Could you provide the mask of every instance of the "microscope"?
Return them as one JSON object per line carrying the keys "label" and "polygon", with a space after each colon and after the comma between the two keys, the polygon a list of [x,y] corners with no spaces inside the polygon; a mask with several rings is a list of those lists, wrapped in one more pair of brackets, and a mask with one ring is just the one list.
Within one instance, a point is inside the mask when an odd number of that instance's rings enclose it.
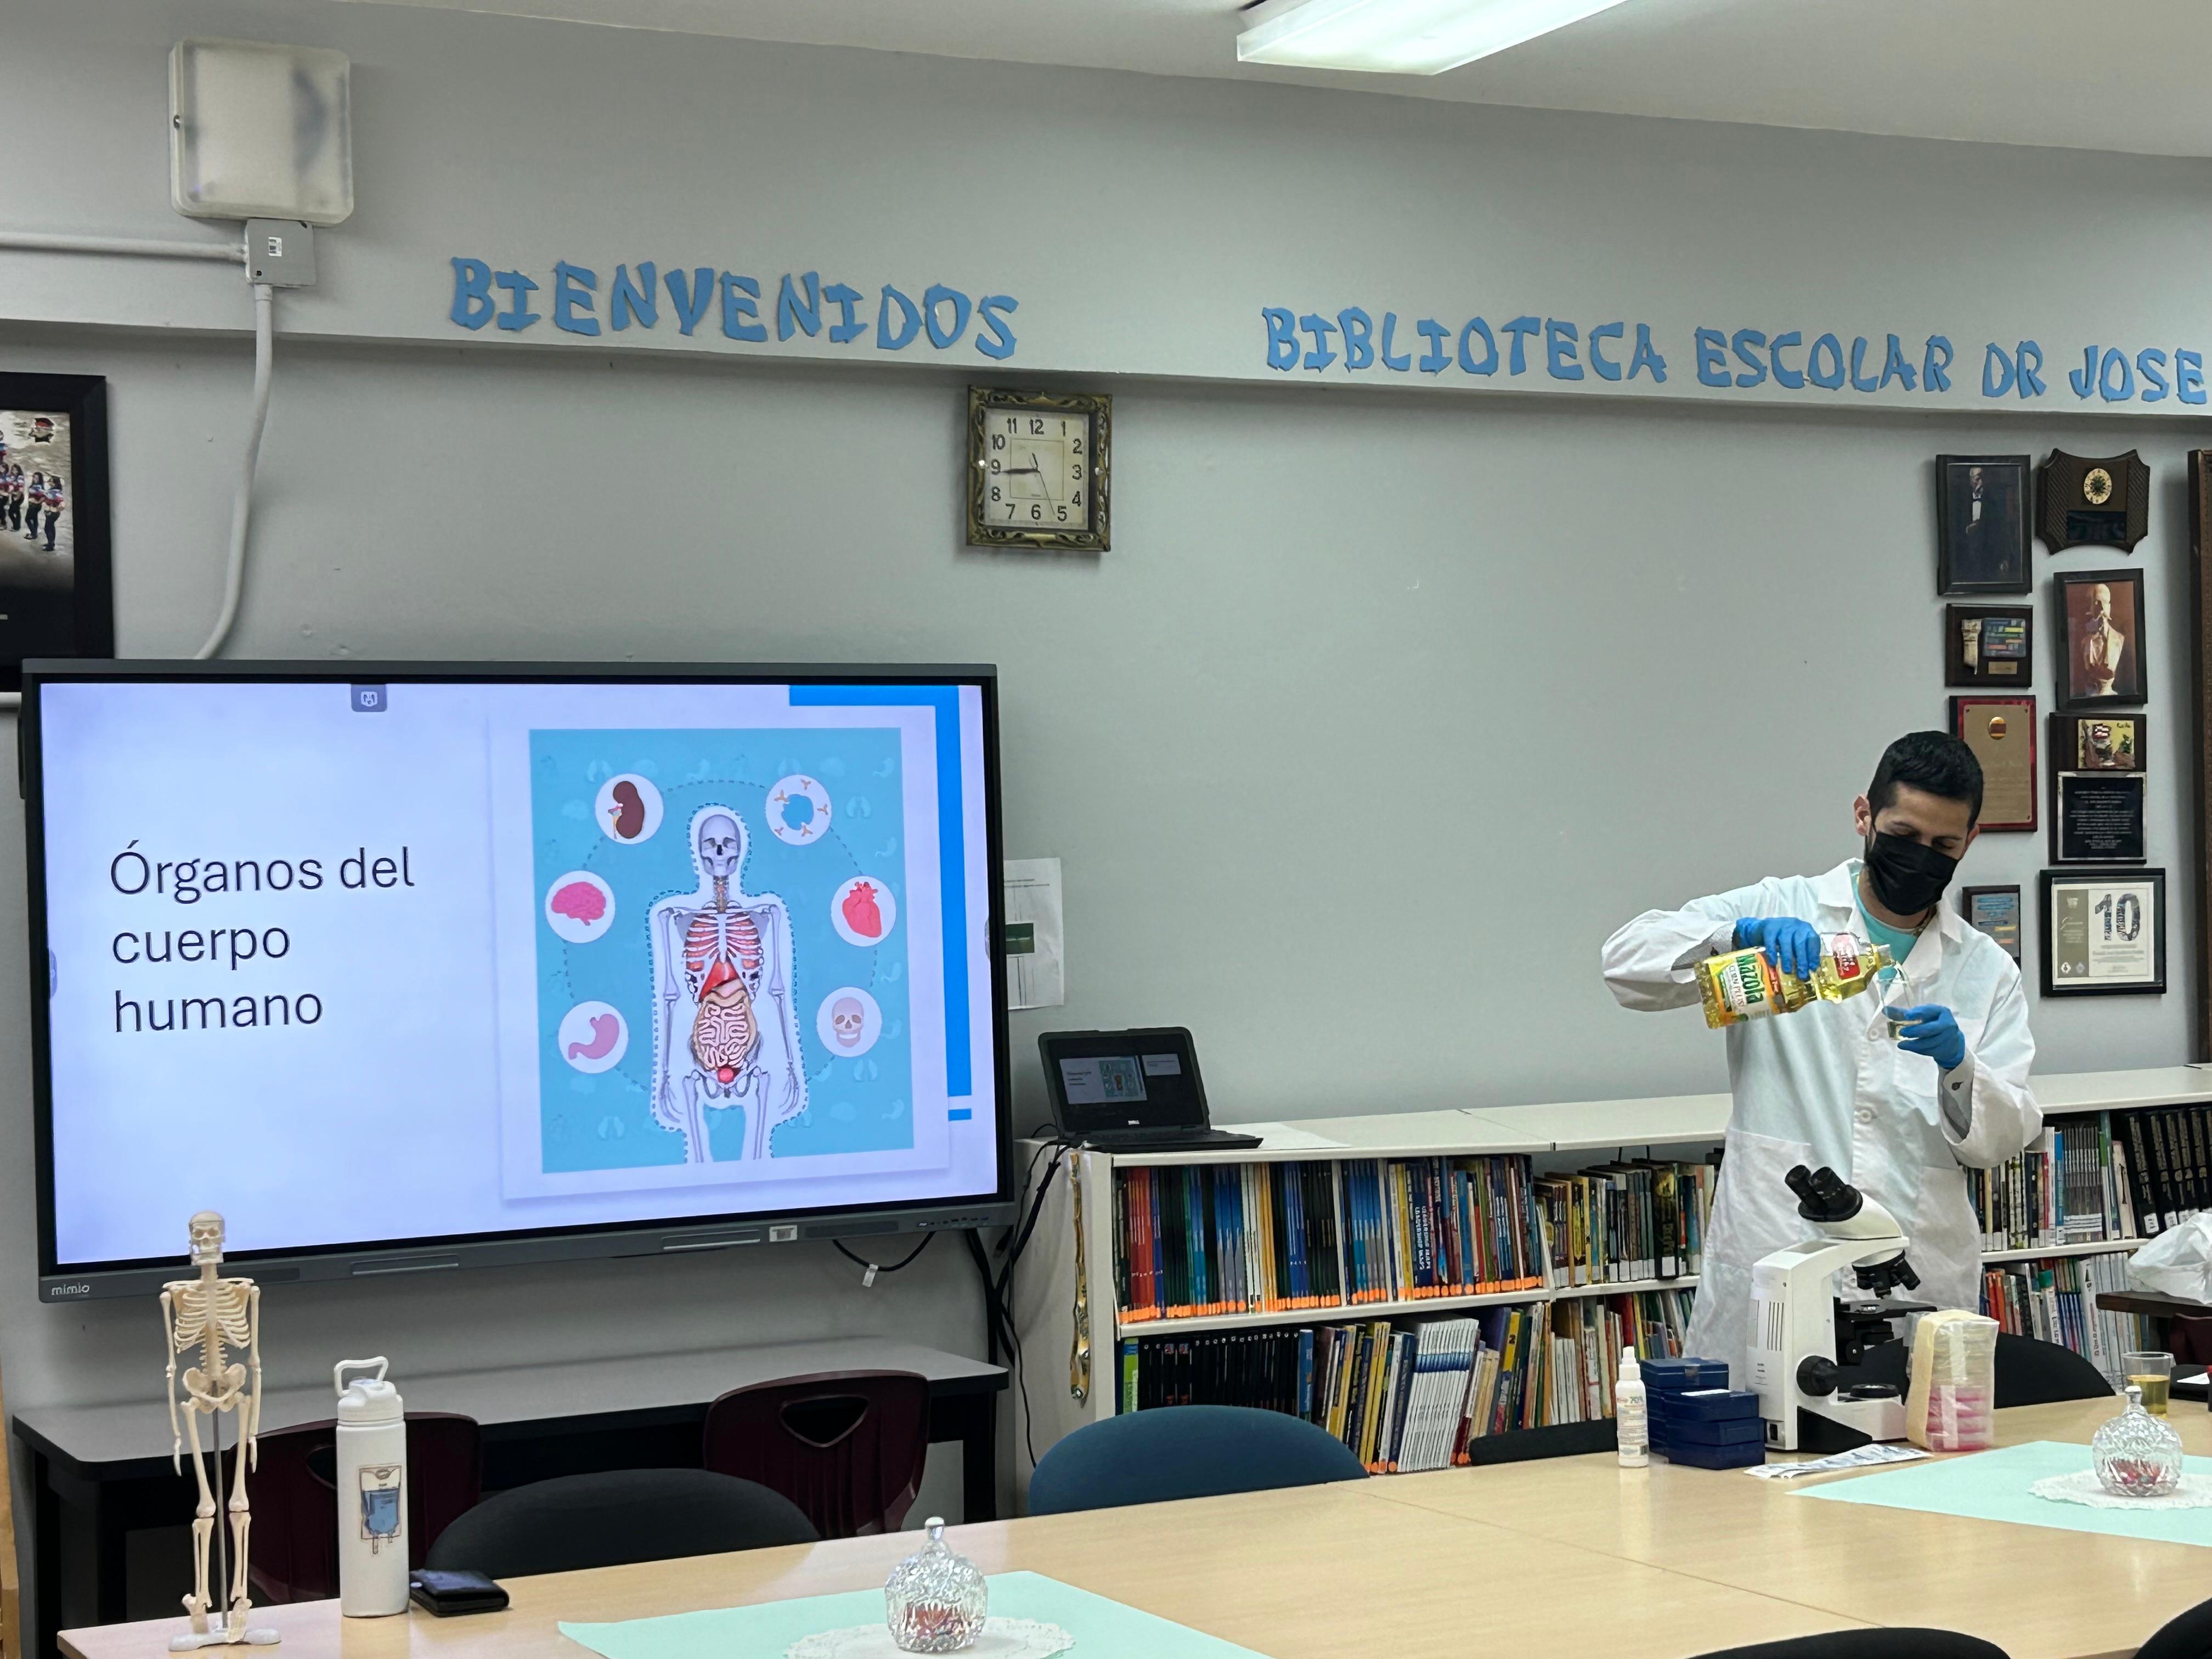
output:
{"label": "microscope", "polygon": [[[1891,1213],[1825,1167],[1812,1171],[1799,1164],[1784,1179],[1800,1200],[1798,1214],[1817,1229],[1817,1237],[1760,1258],[1753,1269],[1750,1386],[1759,1393],[1769,1449],[1832,1451],[1906,1437],[1903,1389],[1897,1382],[1854,1382],[1849,1375],[1870,1349],[1899,1339],[1892,1322],[1905,1314],[1931,1311],[1933,1304],[1885,1300],[1897,1287],[1916,1288],[1920,1281],[1905,1257],[1906,1241]],[[1835,1275],[1850,1269],[1864,1297],[1851,1300],[1835,1294]]]}

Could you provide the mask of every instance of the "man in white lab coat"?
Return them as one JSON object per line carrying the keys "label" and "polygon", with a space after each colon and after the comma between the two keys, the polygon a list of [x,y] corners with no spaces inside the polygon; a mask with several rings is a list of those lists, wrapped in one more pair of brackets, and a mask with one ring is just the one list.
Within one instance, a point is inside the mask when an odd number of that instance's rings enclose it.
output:
{"label": "man in white lab coat", "polygon": [[1747,1377],[1752,1267],[1760,1257],[1808,1236],[1784,1177],[1793,1165],[1826,1166],[1886,1206],[1904,1227],[1922,1298],[1943,1307],[1978,1309],[1978,1237],[1960,1168],[2001,1165],[2039,1133],[2042,1117],[2027,1085],[2034,1051],[2018,969],[1999,945],[1965,923],[1942,893],[1976,834],[1983,788],[1979,763],[1955,737],[1926,731],[1890,744],[1853,813],[1863,854],[1820,876],[1778,878],[1632,920],[1604,945],[1603,973],[1618,1001],[1634,1011],[1698,1007],[1692,964],[1720,951],[1759,945],[1786,972],[1808,973],[1819,963],[1822,937],[1841,933],[1888,945],[1910,980],[1912,1018],[1893,1042],[1877,992],[1729,1027],[1726,1036],[1734,1105],[1687,1343],[1689,1353],[1726,1360],[1739,1387]]}

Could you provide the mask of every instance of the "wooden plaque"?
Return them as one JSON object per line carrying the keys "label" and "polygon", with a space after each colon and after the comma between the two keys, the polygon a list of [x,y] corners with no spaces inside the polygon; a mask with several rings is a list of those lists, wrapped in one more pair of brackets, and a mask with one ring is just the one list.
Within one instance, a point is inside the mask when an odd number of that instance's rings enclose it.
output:
{"label": "wooden plaque", "polygon": [[2145,538],[2150,485],[2149,468],[2132,449],[2121,456],[2087,459],[2056,450],[2038,471],[2037,532],[2053,553],[2080,545],[2111,546],[2129,551]]}
{"label": "wooden plaque", "polygon": [[1954,696],[1951,700],[1952,732],[1972,749],[1984,770],[1984,799],[1978,826],[1984,831],[2034,831],[2039,824],[2036,760],[2036,700],[2032,696]]}

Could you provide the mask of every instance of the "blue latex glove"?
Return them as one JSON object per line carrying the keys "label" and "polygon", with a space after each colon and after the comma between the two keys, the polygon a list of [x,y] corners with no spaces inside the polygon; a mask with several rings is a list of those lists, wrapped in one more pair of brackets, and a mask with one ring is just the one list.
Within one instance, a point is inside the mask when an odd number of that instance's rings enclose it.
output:
{"label": "blue latex glove", "polygon": [[1735,924],[1735,939],[1737,949],[1758,947],[1765,951],[1783,973],[1808,979],[1819,967],[1823,948],[1821,935],[1807,921],[1792,917],[1743,917]]}
{"label": "blue latex glove", "polygon": [[1963,1063],[1966,1057],[1966,1042],[1952,1010],[1942,1005],[1923,1005],[1891,1011],[1891,1017],[1901,1022],[1899,1042],[1905,1050],[1930,1057],[1942,1071],[1948,1072]]}

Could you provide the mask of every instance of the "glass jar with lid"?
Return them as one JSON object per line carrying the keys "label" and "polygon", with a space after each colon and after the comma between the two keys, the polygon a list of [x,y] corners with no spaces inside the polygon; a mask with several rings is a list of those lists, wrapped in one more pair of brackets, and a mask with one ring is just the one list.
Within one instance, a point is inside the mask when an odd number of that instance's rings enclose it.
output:
{"label": "glass jar with lid", "polygon": [[988,1612],[988,1586],[983,1574],[972,1561],[951,1550],[944,1540],[945,1521],[933,1516],[926,1522],[928,1540],[922,1549],[902,1561],[892,1571],[885,1585],[887,1625],[894,1642],[902,1651],[935,1654],[955,1652],[969,1646],[983,1631]]}
{"label": "glass jar with lid", "polygon": [[2180,1436],[2170,1425],[2143,1409],[2141,1390],[2131,1383],[2125,1389],[2126,1407],[2097,1430],[2091,1442],[2092,1465],[2102,1487],[2115,1496],[2136,1498],[2164,1497],[2178,1490],[2184,1468],[2184,1446]]}

